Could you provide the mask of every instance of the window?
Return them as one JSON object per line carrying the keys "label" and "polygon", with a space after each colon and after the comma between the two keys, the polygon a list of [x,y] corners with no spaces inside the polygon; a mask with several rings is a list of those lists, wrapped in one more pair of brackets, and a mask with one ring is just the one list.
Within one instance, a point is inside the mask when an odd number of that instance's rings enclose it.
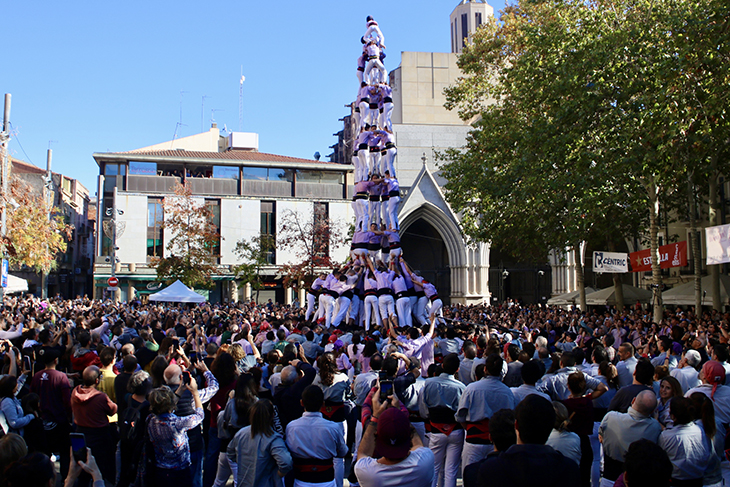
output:
{"label": "window", "polygon": [[329,257],[329,214],[328,203],[314,202],[313,212],[315,235],[314,248],[315,254],[319,257]]}
{"label": "window", "polygon": [[301,170],[297,172],[297,182],[315,183],[338,184],[344,184],[344,173],[339,172],[317,171],[309,171]]}
{"label": "window", "polygon": [[461,18],[462,40],[462,47],[466,46],[468,34],[468,15],[466,14],[462,14]]}
{"label": "window", "polygon": [[120,164],[116,163],[106,163],[105,166],[104,175],[109,176],[115,176],[119,175],[124,176],[126,172],[126,166],[124,163]]}
{"label": "window", "polygon": [[294,171],[290,169],[278,168],[245,167],[243,169],[243,179],[246,180],[272,181],[291,182],[293,181],[293,175]]}
{"label": "window", "polygon": [[235,166],[213,166],[213,178],[239,179],[239,167]]}
{"label": "window", "polygon": [[140,162],[132,161],[129,165],[129,175],[138,175],[157,176],[157,164],[150,162]]}
{"label": "window", "polygon": [[[268,236],[271,243],[275,242],[276,231],[275,226],[275,202],[271,201],[261,201],[261,219],[260,234],[263,236]],[[268,249],[267,256],[267,262],[272,265],[275,264],[275,245],[272,245],[270,249]]]}
{"label": "window", "polygon": [[293,182],[293,175],[294,171],[290,169],[270,168],[268,171],[268,181],[274,181]]}
{"label": "window", "polygon": [[475,29],[482,25],[482,13],[480,12],[476,12],[475,15]]}
{"label": "window", "polygon": [[147,237],[147,261],[154,257],[163,257],[163,231],[162,226],[164,219],[162,202],[162,198],[148,198],[148,214]]}
{"label": "window", "polygon": [[216,242],[211,250],[212,255],[216,256],[216,262],[219,262],[221,250],[221,223],[220,200],[217,199],[213,200],[205,200],[205,205],[211,216],[211,222],[215,229],[217,236]]}
{"label": "window", "polygon": [[243,179],[250,180],[255,180],[266,181],[268,177],[268,168],[252,167],[243,167]]}

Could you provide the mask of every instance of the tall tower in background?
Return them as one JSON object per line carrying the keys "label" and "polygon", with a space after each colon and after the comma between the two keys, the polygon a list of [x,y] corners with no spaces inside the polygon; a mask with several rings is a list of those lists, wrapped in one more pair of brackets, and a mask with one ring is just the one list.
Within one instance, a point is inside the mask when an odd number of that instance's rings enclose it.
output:
{"label": "tall tower in background", "polygon": [[494,12],[492,7],[483,0],[462,0],[455,8],[450,15],[451,33],[451,52],[457,54],[462,52],[463,47],[472,33],[486,20],[487,16],[493,16]]}

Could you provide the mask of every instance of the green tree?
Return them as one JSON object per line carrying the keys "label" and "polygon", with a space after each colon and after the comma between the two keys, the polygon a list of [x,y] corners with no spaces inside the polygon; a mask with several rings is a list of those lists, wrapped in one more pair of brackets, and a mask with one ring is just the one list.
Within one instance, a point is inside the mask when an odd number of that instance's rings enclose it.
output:
{"label": "green tree", "polygon": [[658,255],[659,215],[673,209],[674,199],[686,194],[687,168],[692,166],[696,175],[710,178],[711,219],[714,204],[712,183],[728,168],[721,165],[728,147],[726,83],[728,79],[727,36],[728,7],[718,0],[616,0],[594,1],[550,0],[524,2],[506,9],[499,24],[495,20],[478,31],[458,62],[466,76],[446,91],[448,108],[456,108],[466,121],[479,117],[464,152],[450,151],[444,171],[449,181],[447,196],[457,210],[464,212],[467,233],[525,251],[542,246],[559,249],[591,238],[610,246],[647,225],[651,251],[655,322],[662,319],[661,278]]}
{"label": "green tree", "polygon": [[241,263],[234,268],[234,272],[235,278],[245,284],[250,284],[252,288],[257,291],[257,301],[258,299],[258,291],[263,288],[263,282],[261,276],[262,269],[271,264],[269,256],[275,247],[276,242],[273,236],[265,234],[261,234],[247,239],[243,239],[237,242],[234,252]]}
{"label": "green tree", "polygon": [[456,85],[446,90],[448,108],[456,108],[465,120],[477,118],[464,150],[446,151],[443,171],[447,180],[447,199],[461,214],[466,235],[479,240],[489,240],[493,246],[506,248],[526,260],[545,259],[547,251],[573,248],[576,254],[582,307],[585,301],[580,243],[588,239],[613,243],[618,237],[636,234],[643,218],[636,196],[637,188],[631,179],[622,174],[608,174],[600,145],[588,135],[596,121],[578,109],[584,101],[575,94],[586,90],[586,81],[576,73],[575,65],[581,61],[586,5],[560,2],[523,3],[507,9],[500,24],[494,20],[478,31],[458,62],[465,75]]}
{"label": "green tree", "polygon": [[190,287],[208,288],[212,285],[211,276],[216,268],[221,238],[213,222],[213,214],[202,202],[194,198],[189,187],[178,183],[174,190],[174,195],[165,197],[163,201],[164,220],[162,227],[172,235],[166,246],[167,256],[153,260],[152,265],[156,267],[158,280],[169,283],[178,279]]}

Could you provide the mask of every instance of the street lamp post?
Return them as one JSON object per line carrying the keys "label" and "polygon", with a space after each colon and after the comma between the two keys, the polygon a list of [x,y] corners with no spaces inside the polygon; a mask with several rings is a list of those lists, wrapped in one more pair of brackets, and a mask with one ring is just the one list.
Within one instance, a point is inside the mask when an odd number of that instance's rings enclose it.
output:
{"label": "street lamp post", "polygon": [[[110,238],[112,243],[111,248],[111,258],[109,260],[111,264],[111,277],[116,278],[116,265],[119,260],[116,255],[118,249],[117,242],[117,238],[123,234],[125,229],[125,222],[121,221],[117,223],[117,217],[123,215],[124,211],[117,208],[117,189],[115,186],[113,197],[113,204],[112,208],[107,208],[105,211],[106,216],[110,217],[109,224],[104,226],[104,233]],[[118,302],[118,295],[116,291],[113,292],[113,301]]]}

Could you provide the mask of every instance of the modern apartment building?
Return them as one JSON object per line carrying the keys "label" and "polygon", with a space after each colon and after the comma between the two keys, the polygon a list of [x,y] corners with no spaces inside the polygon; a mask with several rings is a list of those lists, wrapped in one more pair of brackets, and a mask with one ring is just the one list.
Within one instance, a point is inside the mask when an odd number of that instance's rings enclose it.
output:
{"label": "modern apartment building", "polygon": [[[186,184],[200,203],[211,209],[220,237],[220,256],[208,298],[213,302],[248,298],[252,295],[249,286],[239,287],[232,272],[233,267],[240,263],[234,252],[237,242],[262,234],[276,235],[278,222],[291,210],[305,218],[313,217],[315,205],[332,220],[348,223],[355,217],[350,205],[353,166],[258,152],[258,134],[234,132],[222,137],[215,125],[207,132],[127,152],[92,154],[99,167],[97,232],[100,236],[96,251],[94,274],[97,298],[105,292],[112,268],[112,242],[103,227],[110,228],[113,207],[117,209],[117,243],[115,273],[120,282],[121,300],[129,300],[138,295],[157,291],[161,287],[151,263],[155,257],[165,257],[171,233],[161,225],[164,220],[163,199],[172,194],[178,182]],[[258,292],[258,299],[290,303],[295,297],[292,289],[284,289],[278,270],[282,265],[296,262],[291,249],[278,248],[270,255],[270,265],[263,269],[265,290]],[[349,248],[332,248],[330,258],[344,262]]]}

